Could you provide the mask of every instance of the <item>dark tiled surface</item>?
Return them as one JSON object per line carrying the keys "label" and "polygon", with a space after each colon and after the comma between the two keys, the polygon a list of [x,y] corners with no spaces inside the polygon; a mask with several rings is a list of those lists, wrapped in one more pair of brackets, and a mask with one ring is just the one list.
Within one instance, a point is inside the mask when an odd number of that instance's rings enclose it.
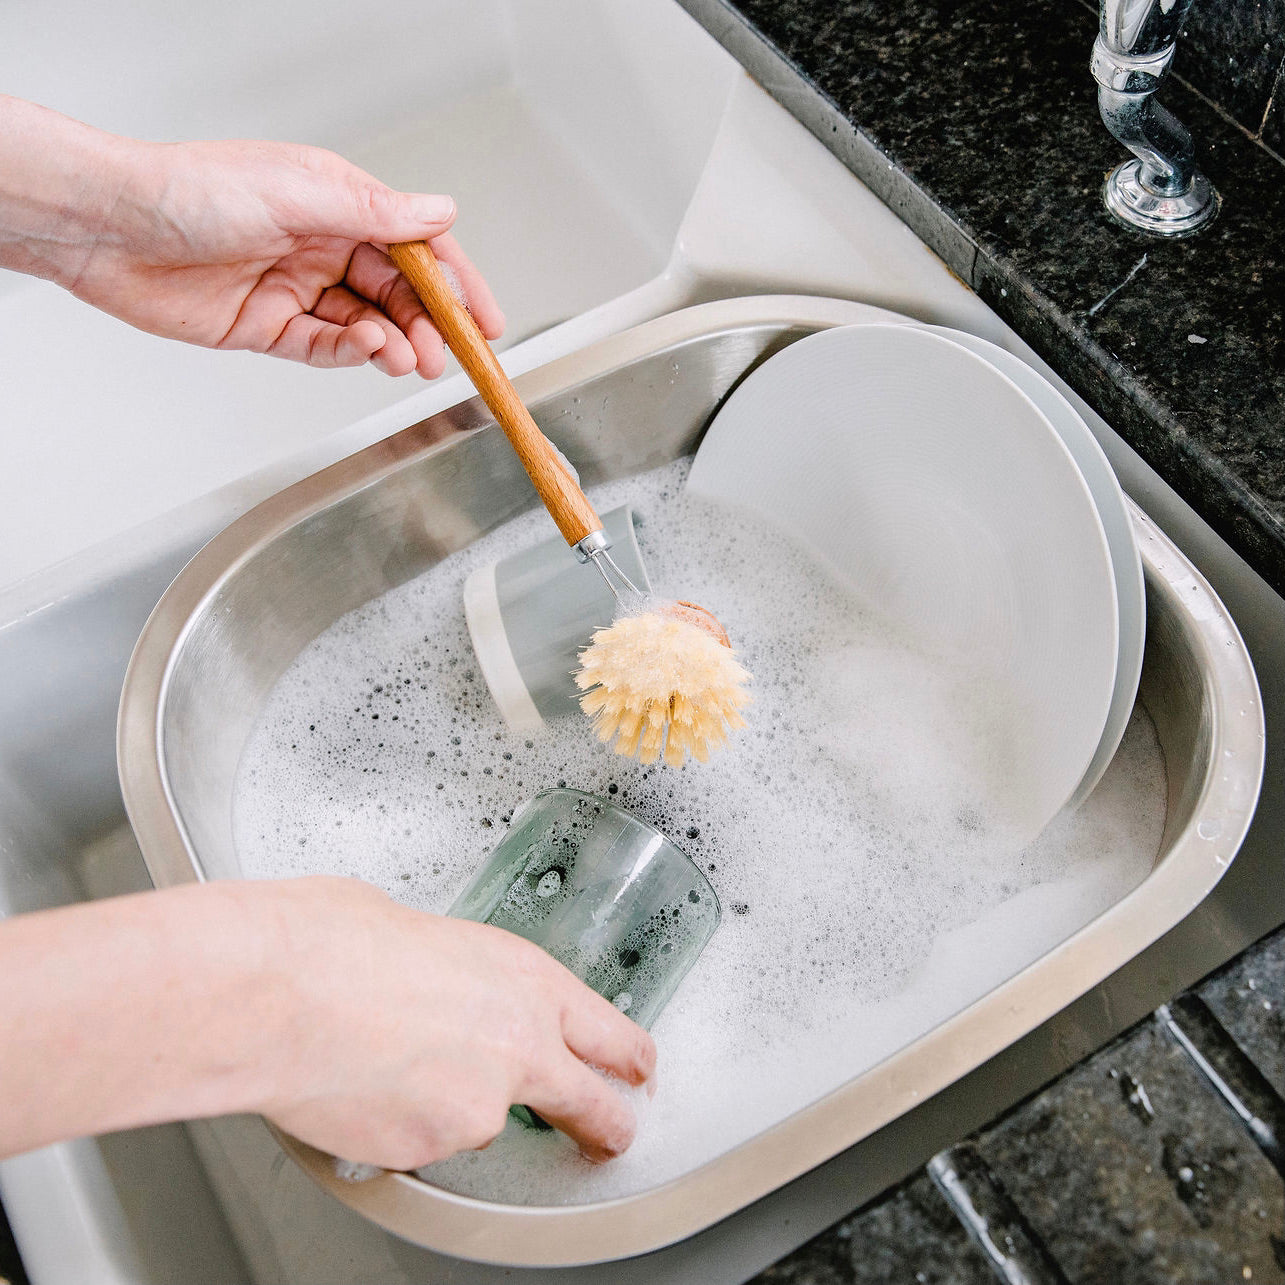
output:
{"label": "dark tiled surface", "polygon": [[884,199],[1115,427],[1158,471],[1278,589],[1285,590],[1285,183],[1280,162],[1176,80],[1166,85],[1163,98],[1193,128],[1203,162],[1226,199],[1218,221],[1199,237],[1167,244],[1119,227],[1104,212],[1097,194],[1105,172],[1125,154],[1101,126],[1086,65],[1096,26],[1092,12],[1079,5],[1001,0],[884,5],[872,0],[682,0],[762,82]]}
{"label": "dark tiled surface", "polygon": [[1271,106],[1263,126],[1261,137],[1264,143],[1275,150],[1278,155],[1285,156],[1285,61],[1283,63],[1274,88]]}
{"label": "dark tiled surface", "polygon": [[1251,1053],[1257,1066],[1278,1094],[1285,1096],[1285,936],[1276,936],[1259,943],[1198,987],[1197,992],[1238,1045]]}
{"label": "dark tiled surface", "polygon": [[1189,14],[1172,70],[1222,107],[1251,134],[1260,133],[1285,56],[1285,0],[1197,0]]}
{"label": "dark tiled surface", "polygon": [[2,1206],[0,1206],[0,1285],[29,1285],[15,1243]]}
{"label": "dark tiled surface", "polygon": [[991,1285],[995,1279],[982,1253],[975,1247],[927,1176],[921,1174],[866,1208],[858,1211],[755,1278],[756,1285],[848,1285],[852,1282],[873,1285]]}
{"label": "dark tiled surface", "polygon": [[1017,1281],[1024,1285],[1068,1285],[1068,1279],[1042,1239],[973,1145],[966,1143],[948,1148],[931,1159],[927,1170],[962,1225],[971,1231],[974,1240],[983,1250],[994,1273],[1006,1281]]}
{"label": "dark tiled surface", "polygon": [[[931,1185],[926,1171],[836,1225],[755,1279],[755,1285],[873,1285],[884,1282],[1065,1281],[1075,1285],[1229,1285],[1234,1282],[1285,1283],[1285,1184],[1281,1176],[1282,1151],[1264,1120],[1285,1120],[1285,1101],[1254,1068],[1280,1068],[1280,1032],[1252,1016],[1233,1039],[1214,1022],[1201,1029],[1183,1009],[1201,1006],[1185,997],[1138,1026],[993,1124],[936,1158],[928,1170],[955,1172],[965,1197],[953,1210]],[[1284,930],[1193,990],[1232,1019],[1245,1007],[1241,989],[1276,1008],[1285,1000],[1285,935]],[[1257,1079],[1272,1108],[1255,1115],[1234,1092],[1246,1077],[1232,1077],[1234,1110],[1166,1025],[1167,1018],[1213,1056],[1216,1070],[1240,1061]],[[970,1234],[992,1241],[989,1258],[963,1239]],[[1009,1257],[1007,1267],[991,1266],[996,1257]]]}
{"label": "dark tiled surface", "polygon": [[1285,1230],[1285,1189],[1279,1175],[1228,1111],[1215,1101],[1184,1052],[1153,1023],[1148,1023],[1083,1064],[978,1139],[978,1149],[1071,1281],[1128,1281],[1136,1285],[1175,1285],[1179,1282],[1235,1281],[1284,1282],[1285,1273],[1275,1259],[1272,1238]]}

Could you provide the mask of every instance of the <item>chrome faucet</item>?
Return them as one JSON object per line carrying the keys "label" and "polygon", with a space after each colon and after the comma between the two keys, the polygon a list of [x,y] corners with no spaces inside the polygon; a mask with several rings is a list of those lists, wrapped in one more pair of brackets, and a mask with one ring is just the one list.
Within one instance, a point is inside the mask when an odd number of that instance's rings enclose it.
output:
{"label": "chrome faucet", "polygon": [[1175,237],[1193,233],[1215,216],[1220,198],[1195,164],[1191,134],[1174,115],[1153,99],[1173,59],[1175,44],[1193,0],[1101,0],[1100,31],[1092,51],[1091,70],[1097,83],[1100,114],[1109,131],[1135,155],[1115,168],[1106,179],[1104,201],[1111,214],[1126,224],[1159,236]]}

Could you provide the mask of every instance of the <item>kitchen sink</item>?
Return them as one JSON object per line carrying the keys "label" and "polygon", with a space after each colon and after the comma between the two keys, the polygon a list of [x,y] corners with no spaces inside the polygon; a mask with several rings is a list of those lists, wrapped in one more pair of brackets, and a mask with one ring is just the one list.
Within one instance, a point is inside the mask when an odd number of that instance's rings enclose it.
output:
{"label": "kitchen sink", "polygon": [[[357,115],[340,110],[321,73],[348,50],[352,24],[334,8],[274,6],[251,67],[235,32],[262,11],[236,2],[220,10],[228,31],[209,42],[165,13],[151,58],[175,64],[157,83],[115,75],[113,59],[45,81],[34,56],[8,80],[11,89],[114,128],[157,137],[233,133],[286,136],[338,146],[397,183],[415,183],[413,162],[438,111],[473,100],[481,117],[530,123],[529,168],[545,153],[595,187],[597,250],[525,273],[557,236],[558,212],[512,201],[491,212],[509,266],[478,253],[516,324],[504,361],[511,373],[532,372],[637,324],[704,302],[762,293],[839,296],[975,332],[1048,369],[864,187],[765,95],[669,0],[607,7],[569,1],[540,7],[547,30],[534,34],[520,4],[416,5],[353,54],[377,90]],[[242,512],[294,482],[470,400],[460,376],[410,394],[363,371],[342,395],[327,375],[282,367],[281,383],[226,354],[200,354],[200,370],[145,337],[148,352],[117,350],[138,387],[160,368],[160,412],[148,420],[103,367],[72,398],[32,383],[0,394],[7,426],[56,424],[59,451],[21,457],[22,505],[1,521],[0,544],[44,531],[40,496],[85,508],[47,557],[23,550],[0,568],[0,912],[12,913],[146,887],[149,878],[122,804],[113,751],[117,705],[129,655],[156,601],[195,552]],[[678,1244],[607,1266],[544,1269],[541,1281],[741,1281],[1032,1090],[1285,919],[1285,884],[1277,870],[1285,817],[1285,603],[1078,399],[1148,529],[1197,567],[1232,615],[1257,670],[1267,728],[1267,768],[1257,813],[1239,854],[1207,899],[1163,934],[1052,1015],[1035,1012],[1009,1045],[819,1165]],[[493,1281],[522,1275],[419,1248],[337,1201],[303,1174],[258,1118],[236,1117],[142,1130],[54,1146],[0,1163],[0,1191],[34,1285],[69,1282]],[[476,121],[453,190],[479,193],[505,139],[490,150]],[[90,451],[100,415],[113,469],[143,469],[134,489],[113,496],[106,464]],[[190,472],[150,468],[145,457],[158,440],[198,452]],[[52,295],[33,312],[39,324],[62,325],[65,300]],[[14,21],[48,24],[48,10],[23,1]],[[290,22],[313,33],[288,60]],[[102,41],[147,39],[127,24]],[[231,435],[209,456],[196,447],[226,430]],[[698,87],[678,111],[674,85]],[[437,77],[419,74],[430,51]],[[235,392],[219,407],[220,380]]]}
{"label": "kitchen sink", "polygon": [[[904,992],[904,1042],[815,1101],[700,1165],[657,1186],[612,1200],[539,1209],[453,1195],[414,1175],[385,1173],[357,1185],[338,1177],[333,1159],[283,1137],[285,1149],[331,1194],[410,1241],[459,1256],[522,1266],[575,1265],[640,1255],[703,1230],[872,1134],[999,1052],[1135,957],[1200,904],[1229,868],[1255,810],[1264,751],[1257,682],[1233,622],[1188,560],[1137,508],[1132,513],[1147,583],[1149,640],[1139,695],[1158,733],[1168,778],[1167,817],[1155,865],[1135,889],[1045,931],[1000,967],[960,994],[954,1013],[926,1012],[925,992],[946,991],[955,965],[928,954],[926,979]],[[398,586],[535,502],[513,450],[477,398],[361,451],[259,505],[205,547],[165,593],[138,641],[122,694],[117,753],[126,805],[151,875],[159,887],[242,873],[232,834],[234,783],[242,751],[278,677],[309,642],[343,615]],[[765,357],[827,326],[886,320],[888,314],[859,303],[804,296],[747,296],[683,309],[606,339],[520,378],[522,399],[587,484],[631,476],[691,451],[729,390]],[[1013,897],[988,911],[984,939],[1018,939],[1030,907]],[[1073,885],[1058,884],[1053,895],[1074,904]]]}

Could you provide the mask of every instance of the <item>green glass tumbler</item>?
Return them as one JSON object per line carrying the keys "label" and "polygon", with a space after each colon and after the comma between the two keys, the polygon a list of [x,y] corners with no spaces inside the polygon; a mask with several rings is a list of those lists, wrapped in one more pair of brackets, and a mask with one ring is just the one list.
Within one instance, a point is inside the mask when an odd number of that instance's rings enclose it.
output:
{"label": "green glass tumbler", "polygon": [[[515,813],[509,831],[447,913],[502,928],[538,944],[594,990],[646,1028],[654,1021],[701,953],[721,920],[721,907],[714,890],[695,864],[663,833],[616,804],[583,791],[561,787],[540,792]],[[515,1104],[510,1113],[526,1126],[546,1130],[549,1126],[527,1107]]]}
{"label": "green glass tumbler", "polygon": [[543,790],[518,810],[505,837],[451,907],[449,914],[501,927],[537,944],[645,1028],[650,1026],[701,953],[721,920],[721,907],[712,886],[692,861],[661,832],[611,801],[573,788]]}

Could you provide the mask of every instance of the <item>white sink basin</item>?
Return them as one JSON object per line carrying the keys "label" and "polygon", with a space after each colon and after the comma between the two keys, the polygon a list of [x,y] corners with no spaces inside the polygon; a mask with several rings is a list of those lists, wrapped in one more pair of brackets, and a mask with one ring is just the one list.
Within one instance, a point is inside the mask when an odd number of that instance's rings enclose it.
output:
{"label": "white sink basin", "polygon": [[[328,0],[260,5],[234,0],[198,14],[151,2],[101,10],[60,0],[10,5],[0,63],[7,89],[120,131],[156,138],[266,134],[336,147],[397,185],[450,188],[465,211],[459,230],[492,280],[510,319],[509,369],[524,370],[649,317],[718,296],[775,291],[846,296],[976,332],[1029,357],[1027,349],[813,138],[772,102],[669,0],[524,2],[422,0],[381,10],[378,25]],[[113,755],[116,705],[128,655],[151,607],[192,551],[242,510],[299,477],[468,397],[458,377],[428,388],[363,371],[319,373],[246,355],[208,353],[137,335],[40,283],[7,277],[0,285],[0,335],[10,354],[0,404],[0,730],[0,912],[7,913],[144,886],[145,873],[122,809]],[[503,1280],[502,1272],[416,1250],[339,1205],[289,1165],[257,1119],[151,1129],[49,1149],[0,1164],[0,1188],[34,1285],[68,1282]],[[1285,918],[1285,887],[1271,864],[1285,823],[1285,768],[1279,748],[1270,759],[1259,815],[1233,868],[1198,912],[1115,977],[986,1066],[863,1144],[740,1214],[672,1249],[605,1268],[541,1274],[540,1281],[739,1281],[905,1173]],[[1089,412],[1124,484],[1215,585],[1252,650],[1266,703],[1270,746],[1285,746],[1285,605]],[[43,334],[56,333],[84,357],[76,369],[51,358]]]}
{"label": "white sink basin", "polygon": [[[673,4],[604,5],[578,0],[536,6],[514,0],[393,0],[373,23],[339,6],[283,0],[264,6],[237,0],[196,14],[153,0],[118,8],[56,0],[7,10],[0,76],[5,89],[113,131],[153,139],[264,137],[328,146],[396,187],[453,193],[461,211],[457,231],[505,304],[510,344],[634,289],[663,272],[736,75],[734,64]],[[282,362],[175,346],[94,312],[45,282],[0,272],[0,337],[7,365],[0,402],[5,468],[0,475],[0,586],[266,464],[416,390],[416,376],[393,382],[371,368],[317,373]],[[58,492],[30,482],[58,476]]]}
{"label": "white sink basin", "polygon": [[[596,321],[560,339],[561,349],[711,295],[787,289],[856,294],[893,307],[932,300],[933,319],[993,326],[986,310],[942,276],[937,262],[837,161],[753,86],[729,56],[671,0],[602,5],[590,0],[425,0],[382,8],[380,25],[356,21],[336,2],[234,0],[192,16],[154,0],[117,12],[66,0],[20,0],[0,49],[0,82],[6,89],[117,132],[154,139],[256,136],[327,145],[398,187],[451,191],[462,211],[456,231],[492,284],[509,320],[502,348],[589,313]],[[53,285],[0,270],[0,340],[8,357],[0,400],[0,589],[225,485],[242,507],[348,449],[330,440],[356,422],[423,389],[416,375],[393,381],[370,368],[321,372],[247,353],[219,353],[157,339],[86,307]],[[237,483],[275,466],[247,491]],[[526,364],[554,355],[546,343]]]}

